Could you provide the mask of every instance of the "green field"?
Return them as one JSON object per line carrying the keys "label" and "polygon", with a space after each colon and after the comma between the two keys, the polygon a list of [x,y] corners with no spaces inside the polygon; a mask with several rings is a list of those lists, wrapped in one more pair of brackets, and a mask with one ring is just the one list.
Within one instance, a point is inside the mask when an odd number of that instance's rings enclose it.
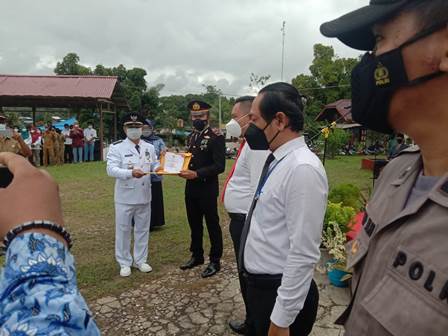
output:
{"label": "green field", "polygon": [[[128,288],[137,286],[149,278],[158,277],[164,275],[164,269],[175,267],[189,258],[189,233],[184,204],[184,180],[175,176],[166,177],[164,183],[164,192],[166,223],[165,227],[151,232],[149,261],[155,271],[149,274],[142,274],[135,270],[130,278],[122,279],[118,274],[119,268],[114,258],[114,212],[113,195],[114,179],[106,176],[105,163],[96,162],[48,168],[49,173],[59,182],[66,224],[74,239],[74,246],[72,251],[76,259],[79,285],[83,294],[89,299],[120,292]],[[351,183],[357,185],[367,194],[371,185],[371,172],[360,170],[361,157],[341,157],[334,160],[327,160],[326,167],[330,186],[341,183]],[[221,206],[220,211],[223,224],[227,222],[227,216]],[[226,244],[230,244],[227,228],[223,229]],[[231,168],[232,161],[227,161],[227,171]],[[222,174],[221,183],[226,175]]]}

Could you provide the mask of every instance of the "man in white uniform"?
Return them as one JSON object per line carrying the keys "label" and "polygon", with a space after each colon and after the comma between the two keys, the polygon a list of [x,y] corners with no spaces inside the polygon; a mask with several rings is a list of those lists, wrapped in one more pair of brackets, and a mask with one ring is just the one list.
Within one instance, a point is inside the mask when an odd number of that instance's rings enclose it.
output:
{"label": "man in white uniform", "polygon": [[[154,148],[150,143],[140,140],[144,119],[136,113],[131,113],[124,117],[123,125],[127,138],[116,142],[111,145],[107,158],[107,172],[109,176],[116,178],[115,191],[116,237],[115,244],[115,251],[116,259],[121,268],[120,275],[124,277],[131,275],[131,266],[137,267],[142,272],[149,272],[153,270],[147,262],[149,233],[151,212],[149,206],[151,199],[151,179],[149,173],[159,168]],[[134,220],[134,249],[132,258],[130,251],[131,240],[132,220]]]}

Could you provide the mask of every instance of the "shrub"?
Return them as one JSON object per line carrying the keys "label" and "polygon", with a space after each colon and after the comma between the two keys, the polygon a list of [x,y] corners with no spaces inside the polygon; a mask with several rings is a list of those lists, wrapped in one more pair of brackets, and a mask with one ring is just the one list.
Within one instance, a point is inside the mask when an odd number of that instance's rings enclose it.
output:
{"label": "shrub", "polygon": [[361,209],[362,205],[361,197],[361,193],[360,189],[356,186],[351,184],[341,184],[334,187],[329,193],[328,200],[333,203],[340,203],[344,206],[352,207],[355,211],[359,211]]}
{"label": "shrub", "polygon": [[337,223],[342,233],[346,234],[346,233],[350,231],[353,221],[354,216],[356,215],[356,211],[353,207],[345,206],[341,203],[334,203],[330,201],[328,204],[327,209],[324,220],[324,231],[326,230],[330,222]]}

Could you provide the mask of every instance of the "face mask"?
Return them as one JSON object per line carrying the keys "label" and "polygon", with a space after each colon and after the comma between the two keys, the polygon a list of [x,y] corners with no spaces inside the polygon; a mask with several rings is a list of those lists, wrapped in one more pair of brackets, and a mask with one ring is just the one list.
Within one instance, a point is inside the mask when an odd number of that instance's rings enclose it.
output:
{"label": "face mask", "polygon": [[208,121],[206,120],[195,119],[194,121],[193,119],[193,126],[197,131],[201,131],[204,130],[204,129],[208,123]]}
{"label": "face mask", "polygon": [[88,128],[91,129],[94,127],[91,125],[89,125]]}
{"label": "face mask", "polygon": [[144,137],[150,137],[153,133],[153,131],[151,130],[146,130],[142,131],[143,138]]}
{"label": "face mask", "polygon": [[142,134],[142,129],[140,128],[128,128],[126,131],[126,133],[127,137],[131,140],[136,140],[140,139],[140,138]]}
{"label": "face mask", "polygon": [[409,81],[404,64],[402,52],[403,48],[410,45],[423,38],[446,26],[445,22],[443,26],[439,25],[418,34],[398,48],[378,56],[368,53],[363,57],[361,61],[353,70],[351,83],[352,89],[352,108],[351,113],[355,121],[372,130],[388,134],[393,132],[388,120],[389,106],[394,93],[400,88],[414,86],[428,81],[445,73],[440,71]]}
{"label": "face mask", "polygon": [[273,142],[280,132],[276,132],[278,133],[269,141],[267,139],[264,131],[271,123],[271,122],[266,125],[266,127],[262,129],[258,128],[255,124],[251,123],[249,125],[244,136],[249,146],[252,150],[269,150],[269,145]]}
{"label": "face mask", "polygon": [[244,118],[248,117],[248,115],[245,115],[236,120],[235,119],[231,119],[229,123],[226,124],[226,136],[229,140],[231,137],[238,138],[240,137],[242,133],[242,129],[238,122]]}

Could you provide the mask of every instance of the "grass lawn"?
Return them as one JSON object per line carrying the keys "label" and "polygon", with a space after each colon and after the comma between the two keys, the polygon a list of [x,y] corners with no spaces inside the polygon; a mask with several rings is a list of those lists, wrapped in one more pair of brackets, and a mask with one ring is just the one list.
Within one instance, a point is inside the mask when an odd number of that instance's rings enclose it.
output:
{"label": "grass lawn", "polygon": [[[122,279],[118,274],[119,268],[114,258],[114,206],[113,197],[114,179],[106,176],[105,163],[97,162],[48,168],[49,173],[59,182],[66,224],[74,239],[74,246],[72,251],[76,259],[78,275],[78,283],[83,294],[90,300],[98,297],[121,292],[131,287],[135,287],[151,278],[162,276],[164,268],[178,267],[178,265],[189,258],[189,233],[184,204],[184,180],[175,176],[166,177],[163,185],[165,206],[166,225],[162,228],[151,233],[149,258],[154,271],[149,274],[134,272],[130,278]],[[351,183],[357,185],[367,193],[371,185],[371,172],[360,170],[361,157],[340,157],[334,160],[327,160],[326,168],[329,179],[330,186],[341,183]],[[227,228],[223,228],[225,244],[230,244]],[[220,207],[222,222],[228,222],[224,209]],[[234,161],[227,161],[227,173]],[[221,174],[221,186],[224,179],[227,174]]]}

